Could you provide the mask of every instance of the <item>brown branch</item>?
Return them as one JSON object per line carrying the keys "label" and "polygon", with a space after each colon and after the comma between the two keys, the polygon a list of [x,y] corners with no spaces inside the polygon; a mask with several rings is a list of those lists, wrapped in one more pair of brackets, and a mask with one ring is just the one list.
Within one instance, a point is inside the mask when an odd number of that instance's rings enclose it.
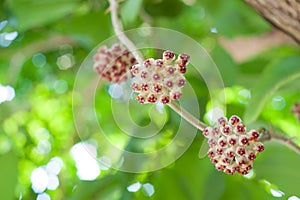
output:
{"label": "brown branch", "polygon": [[119,39],[122,44],[126,46],[129,51],[132,52],[132,53],[138,62],[138,63],[142,64],[143,60],[144,60],[143,57],[134,44],[124,33],[123,30],[123,26],[119,17],[119,12],[118,14],[119,6],[119,5],[117,1],[115,0],[109,0],[110,6],[109,11],[110,9],[112,23],[115,33]]}
{"label": "brown branch", "polygon": [[208,126],[207,125],[196,118],[187,111],[181,107],[176,103],[174,102],[170,102],[172,103],[168,104],[171,109],[172,109],[188,122],[201,131],[203,131],[204,128]]}
{"label": "brown branch", "polygon": [[270,130],[268,130],[264,128],[262,128],[261,133],[262,133],[262,137],[260,139],[261,142],[270,141],[275,141],[284,145],[288,147],[300,155],[300,148],[296,143],[292,141],[292,139],[286,136],[282,135],[276,134],[272,128],[271,126]]}
{"label": "brown branch", "polygon": [[300,44],[300,1],[298,0],[244,0],[245,2],[251,6],[263,17],[270,23],[282,31],[286,33]]}

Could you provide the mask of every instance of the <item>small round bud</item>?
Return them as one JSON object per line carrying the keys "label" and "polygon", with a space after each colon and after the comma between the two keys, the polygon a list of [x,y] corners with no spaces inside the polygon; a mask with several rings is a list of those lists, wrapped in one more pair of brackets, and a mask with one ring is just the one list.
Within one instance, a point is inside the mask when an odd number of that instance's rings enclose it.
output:
{"label": "small round bud", "polygon": [[214,151],[210,149],[207,154],[208,154],[208,157],[211,158],[215,157],[216,155],[215,151]]}
{"label": "small round bud", "polygon": [[140,95],[137,96],[137,101],[142,104],[146,103],[145,102],[145,97],[144,96],[140,94]]}
{"label": "small round bud", "polygon": [[220,134],[220,130],[218,126],[216,126],[212,128],[212,135],[215,137],[219,137],[221,133]]}
{"label": "small round bud", "polygon": [[227,143],[232,146],[235,146],[237,144],[238,138],[237,136],[233,135],[229,136],[227,139]]}
{"label": "small round bud", "polygon": [[220,161],[216,158],[212,158],[210,159],[211,163],[216,164]]}
{"label": "small round bud", "polygon": [[230,148],[229,148],[225,150],[225,155],[230,158],[234,158],[235,154],[234,150]]}
{"label": "small round bud", "polygon": [[260,153],[264,151],[264,145],[262,143],[258,142],[254,145],[254,150],[256,153]]}
{"label": "small round bud", "polygon": [[176,70],[177,69],[171,66],[168,66],[166,69],[167,74],[170,75],[174,75],[174,74]]}
{"label": "small round bud", "polygon": [[216,152],[218,155],[222,155],[224,152],[225,151],[221,148],[217,148],[216,151]]}
{"label": "small round bud", "polygon": [[237,147],[236,151],[236,155],[237,154],[239,155],[242,156],[246,154],[246,151],[244,147]]}
{"label": "small round bud", "polygon": [[177,82],[178,87],[183,87],[186,83],[186,81],[184,77],[182,77],[178,79]]}
{"label": "small round bud", "polygon": [[226,166],[220,163],[217,163],[215,166],[216,170],[221,171],[223,171],[226,167]]}
{"label": "small round bud", "polygon": [[227,136],[231,134],[232,133],[231,126],[227,125],[225,125],[225,126],[221,128],[221,131],[223,135]]}
{"label": "small round bud", "polygon": [[187,73],[186,72],[186,66],[182,65],[179,65],[178,67],[178,71],[183,74]]}
{"label": "small round bud", "polygon": [[161,59],[157,59],[155,62],[155,66],[160,67],[158,68],[162,68],[164,64],[163,60]]}
{"label": "small round bud", "polygon": [[161,96],[161,98],[160,102],[164,104],[168,104],[170,101],[170,97],[168,96]]}
{"label": "small round bud", "polygon": [[148,92],[149,90],[149,85],[146,83],[142,83],[141,86],[141,90],[145,92]]}
{"label": "small round bud", "polygon": [[235,128],[235,132],[240,134],[244,134],[246,130],[245,125],[243,124],[238,124]]}
{"label": "small round bud", "polygon": [[157,101],[157,96],[154,94],[150,94],[147,99],[148,102],[151,103],[156,103]]}
{"label": "small round bud", "polygon": [[152,77],[154,81],[156,81],[160,80],[160,75],[158,73],[154,73]]}
{"label": "small round bud", "polygon": [[140,69],[141,68],[137,65],[133,65],[131,69],[131,71],[133,75],[137,75],[139,73]]}
{"label": "small round bud", "polygon": [[163,54],[163,60],[169,61],[170,59],[171,61],[175,59],[175,54],[173,52],[169,51],[165,51]]}
{"label": "small round bud", "polygon": [[153,87],[153,91],[156,93],[161,93],[162,91],[162,86],[158,84],[154,84]]}
{"label": "small round bud", "polygon": [[229,121],[230,125],[234,126],[240,123],[241,121],[241,120],[238,116],[234,115],[230,117]]}
{"label": "small round bud", "polygon": [[173,100],[177,100],[181,98],[182,94],[181,92],[177,91],[173,92],[171,92],[171,99]]}
{"label": "small round bud", "polygon": [[221,137],[220,139],[219,137],[218,143],[220,147],[226,147],[227,146],[227,142],[225,137]]}
{"label": "small round bud", "polygon": [[249,141],[246,135],[242,135],[239,139],[239,145],[244,146],[249,145]]}
{"label": "small round bud", "polygon": [[173,81],[169,80],[167,81],[166,81],[165,85],[167,86],[165,87],[172,88],[174,84],[173,85]]}
{"label": "small round bud", "polygon": [[237,157],[236,160],[236,162],[240,167],[246,164],[247,164],[248,161],[246,157],[244,156],[240,156],[242,157]]}
{"label": "small round bud", "polygon": [[224,154],[221,158],[221,160],[224,164],[228,164],[233,160],[231,159],[225,155]]}
{"label": "small round bud", "polygon": [[247,153],[247,156],[249,160],[254,160],[256,157],[255,153],[251,151],[252,152]]}
{"label": "small round bud", "polygon": [[185,65],[189,62],[190,58],[190,56],[184,53],[179,55],[179,59],[181,60],[181,64]]}
{"label": "small round bud", "polygon": [[154,59],[150,58],[148,59],[146,59],[143,63],[143,65],[147,68],[149,68],[154,65],[155,62]]}
{"label": "small round bud", "polygon": [[212,128],[208,126],[209,127],[205,127],[202,132],[204,137],[208,138],[211,137],[212,133]]}
{"label": "small round bud", "polygon": [[248,134],[250,135],[250,138],[256,141],[258,140],[259,136],[259,132],[255,130],[250,130]]}
{"label": "small round bud", "polygon": [[131,86],[132,90],[135,91],[141,91],[141,88],[138,83],[134,82],[133,82]]}
{"label": "small round bud", "polygon": [[227,119],[224,117],[220,117],[218,120],[218,124],[222,126],[225,126],[227,122]]}
{"label": "small round bud", "polygon": [[147,79],[148,77],[148,73],[146,71],[142,71],[140,75],[140,78],[143,79]]}
{"label": "small round bud", "polygon": [[209,138],[208,143],[210,148],[212,148],[216,146],[217,144],[217,140],[214,138]]}

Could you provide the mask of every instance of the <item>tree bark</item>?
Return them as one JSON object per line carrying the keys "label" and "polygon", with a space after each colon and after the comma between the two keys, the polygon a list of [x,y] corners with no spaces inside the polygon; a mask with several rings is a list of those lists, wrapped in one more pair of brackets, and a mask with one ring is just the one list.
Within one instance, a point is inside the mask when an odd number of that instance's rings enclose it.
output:
{"label": "tree bark", "polygon": [[273,25],[286,33],[290,36],[300,44],[300,0],[243,0],[251,6],[263,17]]}

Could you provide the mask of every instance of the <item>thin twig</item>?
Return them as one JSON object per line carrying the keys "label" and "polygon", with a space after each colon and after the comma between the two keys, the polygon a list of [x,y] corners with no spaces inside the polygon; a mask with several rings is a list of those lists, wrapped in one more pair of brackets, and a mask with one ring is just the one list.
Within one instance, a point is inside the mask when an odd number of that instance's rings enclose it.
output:
{"label": "thin twig", "polygon": [[143,57],[131,40],[124,34],[123,30],[123,26],[120,19],[119,20],[119,15],[118,11],[119,7],[118,2],[115,0],[109,0],[110,6],[111,18],[113,27],[116,34],[122,44],[126,46],[129,51],[132,52],[132,53],[138,62],[138,63],[142,64],[143,60],[144,60]]}
{"label": "thin twig", "polygon": [[289,138],[283,135],[276,134],[271,127],[270,130],[263,128],[261,132],[263,134],[261,139],[260,140],[261,142],[270,141],[275,141],[284,145],[288,147],[300,155],[300,147],[294,142]]}
{"label": "thin twig", "polygon": [[168,104],[170,108],[171,108],[183,118],[192,125],[198,129],[202,131],[205,127],[207,127],[208,126],[204,123],[200,121],[196,118],[183,108],[176,103],[174,102],[170,102],[172,103]]}

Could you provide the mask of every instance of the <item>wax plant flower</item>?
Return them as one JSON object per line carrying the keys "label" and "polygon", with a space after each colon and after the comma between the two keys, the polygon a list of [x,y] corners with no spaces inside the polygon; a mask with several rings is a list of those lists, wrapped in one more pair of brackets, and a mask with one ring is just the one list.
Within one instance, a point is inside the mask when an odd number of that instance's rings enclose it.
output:
{"label": "wax plant flower", "polygon": [[186,80],[184,76],[187,70],[187,66],[191,57],[184,53],[178,55],[177,57],[173,52],[168,50],[163,52],[162,59],[158,59],[148,58],[138,65],[132,54],[125,48],[122,45],[116,44],[109,49],[105,46],[101,46],[94,58],[94,68],[99,75],[111,82],[118,83],[133,78],[131,86],[134,93],[138,93],[136,98],[139,103],[144,104],[149,103],[153,104],[158,102],[168,105],[193,125],[203,132],[204,137],[208,138],[209,149],[207,154],[217,170],[222,171],[228,174],[233,174],[236,172],[245,175],[253,168],[253,163],[257,154],[263,151],[264,147],[262,143],[258,141],[260,135],[258,131],[254,130],[246,132],[246,128],[239,117],[234,115],[228,120],[224,117],[218,118],[218,124],[212,127],[208,126],[181,109],[180,109],[172,102],[180,99],[182,95],[181,89],[186,84]]}
{"label": "wax plant flower", "polygon": [[105,45],[100,47],[99,48],[97,52],[94,56],[93,58],[94,62],[94,70],[98,73],[100,77],[104,78],[111,82],[115,83],[119,83],[127,80],[132,77],[132,75],[130,71],[132,65],[136,64],[136,60],[134,56],[123,46],[119,44],[114,44],[111,48],[107,48]]}
{"label": "wax plant flower", "polygon": [[264,150],[264,145],[260,142],[258,140],[260,136],[259,132],[253,129],[247,132],[246,128],[241,119],[238,116],[234,115],[228,119],[224,117],[219,118],[217,123],[214,127],[207,126],[209,127],[204,128],[203,133],[204,137],[208,138],[209,149],[207,153],[211,161],[215,166],[218,171],[222,171],[228,174],[232,174],[236,172],[244,175],[249,173],[249,172],[253,167],[253,163],[256,158],[256,155]]}
{"label": "wax plant flower", "polygon": [[172,100],[178,100],[182,95],[181,88],[186,84],[186,80],[184,76],[186,70],[186,66],[189,62],[190,56],[186,54],[180,54],[177,58],[173,52],[169,51],[164,51],[162,59],[156,59],[150,58],[145,60],[142,64],[138,64],[134,65],[131,69],[132,74],[135,76],[135,80],[133,81],[132,86],[133,91],[138,93],[137,98],[138,102],[142,104],[149,103],[155,103],[160,102],[163,104],[168,104]]}

